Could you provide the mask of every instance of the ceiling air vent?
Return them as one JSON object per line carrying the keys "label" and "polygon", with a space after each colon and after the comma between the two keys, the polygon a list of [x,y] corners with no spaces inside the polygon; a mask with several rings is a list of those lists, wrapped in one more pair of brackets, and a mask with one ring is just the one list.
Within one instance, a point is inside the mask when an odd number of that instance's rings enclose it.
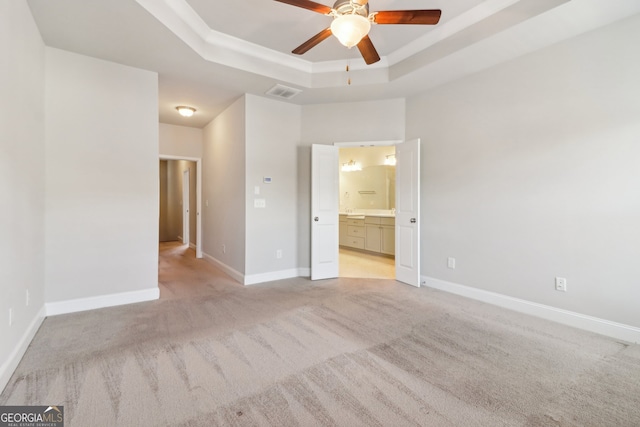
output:
{"label": "ceiling air vent", "polygon": [[302,92],[302,90],[286,86],[279,84],[277,84],[267,91],[266,94],[276,97],[286,99],[290,99]]}

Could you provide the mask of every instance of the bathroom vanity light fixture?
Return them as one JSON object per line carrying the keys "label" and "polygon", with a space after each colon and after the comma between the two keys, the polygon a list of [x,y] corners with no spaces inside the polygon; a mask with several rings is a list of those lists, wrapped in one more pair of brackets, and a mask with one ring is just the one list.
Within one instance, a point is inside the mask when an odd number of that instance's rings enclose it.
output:
{"label": "bathroom vanity light fixture", "polygon": [[355,160],[351,160],[347,163],[343,163],[342,168],[341,170],[345,172],[357,171],[361,171],[362,169],[361,164],[354,161]]}
{"label": "bathroom vanity light fixture", "polygon": [[192,107],[184,106],[177,106],[176,109],[179,113],[181,115],[185,117],[191,117],[196,111],[196,109]]}
{"label": "bathroom vanity light fixture", "polygon": [[386,156],[384,161],[384,165],[388,165],[395,166],[396,164],[396,159],[395,154],[391,154]]}

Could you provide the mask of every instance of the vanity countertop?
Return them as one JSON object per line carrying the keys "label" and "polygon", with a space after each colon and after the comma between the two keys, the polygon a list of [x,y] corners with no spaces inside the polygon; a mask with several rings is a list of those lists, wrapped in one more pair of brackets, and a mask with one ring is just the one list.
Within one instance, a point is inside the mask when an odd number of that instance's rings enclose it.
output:
{"label": "vanity countertop", "polygon": [[366,217],[364,216],[372,217],[376,217],[395,218],[395,213],[391,213],[387,212],[388,213],[380,212],[348,212],[350,213],[344,212],[339,212],[339,215],[343,215],[349,217]]}

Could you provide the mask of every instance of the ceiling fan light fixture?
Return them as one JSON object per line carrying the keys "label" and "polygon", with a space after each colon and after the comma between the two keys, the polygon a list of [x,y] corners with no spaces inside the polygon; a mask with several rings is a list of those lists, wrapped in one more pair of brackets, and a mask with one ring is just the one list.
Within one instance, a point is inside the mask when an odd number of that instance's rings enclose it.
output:
{"label": "ceiling fan light fixture", "polygon": [[357,45],[368,33],[371,27],[371,23],[368,18],[358,14],[351,13],[338,16],[331,23],[331,33],[336,36],[340,43],[349,48]]}
{"label": "ceiling fan light fixture", "polygon": [[184,116],[185,117],[189,117],[193,116],[196,111],[196,109],[192,107],[184,106],[177,106],[176,109],[180,115]]}

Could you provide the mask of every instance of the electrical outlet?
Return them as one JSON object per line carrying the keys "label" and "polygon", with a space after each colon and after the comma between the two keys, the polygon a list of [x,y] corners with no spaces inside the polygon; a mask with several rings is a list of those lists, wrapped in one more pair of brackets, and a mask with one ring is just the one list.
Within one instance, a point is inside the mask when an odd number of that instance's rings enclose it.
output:
{"label": "electrical outlet", "polygon": [[281,259],[282,257],[282,250],[280,249],[279,248],[276,252],[276,257],[277,259]]}
{"label": "electrical outlet", "polygon": [[226,252],[226,245],[224,244],[222,244],[222,251],[224,255]]}
{"label": "electrical outlet", "polygon": [[26,289],[26,306],[29,306],[30,300],[30,296],[29,291],[30,290]]}
{"label": "electrical outlet", "polygon": [[449,257],[447,261],[447,264],[448,268],[453,269],[457,268],[456,267],[456,259],[452,257]]}
{"label": "electrical outlet", "polygon": [[555,288],[557,291],[566,292],[567,290],[567,282],[566,278],[558,277],[556,277],[555,280]]}

